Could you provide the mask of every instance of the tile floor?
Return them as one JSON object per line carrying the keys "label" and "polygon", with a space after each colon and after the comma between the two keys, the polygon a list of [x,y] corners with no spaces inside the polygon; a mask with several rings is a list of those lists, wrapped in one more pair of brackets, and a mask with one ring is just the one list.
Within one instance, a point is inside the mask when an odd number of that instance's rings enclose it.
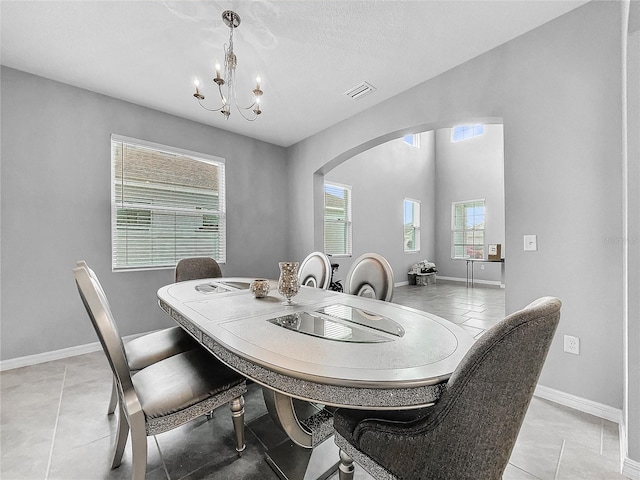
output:
{"label": "tile floor", "polygon": [[[126,449],[122,464],[118,469],[109,470],[110,451],[115,430],[115,418],[105,414],[111,388],[111,375],[102,351],[7,371],[0,373],[0,478],[7,480],[59,479],[64,480],[130,479],[130,445]],[[252,384],[246,397],[247,449],[241,458],[236,457],[233,445],[231,417],[227,407],[218,409],[211,420],[199,419],[172,431],[148,438],[149,459],[146,479],[231,479],[266,480],[278,478],[264,460],[264,452],[286,439],[268,418],[259,386]],[[504,480],[557,479],[624,479],[619,473],[619,445],[617,424],[534,397],[504,476]],[[504,316],[504,289],[478,286],[470,290],[458,283],[439,281],[433,286],[404,286],[396,289],[394,302],[435,313],[462,326],[476,337]],[[371,478],[357,466],[356,480]]]}

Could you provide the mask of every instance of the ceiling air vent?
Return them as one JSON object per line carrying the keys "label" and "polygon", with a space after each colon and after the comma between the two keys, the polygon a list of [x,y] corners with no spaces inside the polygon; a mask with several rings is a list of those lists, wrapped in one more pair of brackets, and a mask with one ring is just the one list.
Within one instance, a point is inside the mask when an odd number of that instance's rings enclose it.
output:
{"label": "ceiling air vent", "polygon": [[345,95],[355,100],[359,99],[375,91],[377,89],[367,82],[363,82],[345,92],[344,95]]}

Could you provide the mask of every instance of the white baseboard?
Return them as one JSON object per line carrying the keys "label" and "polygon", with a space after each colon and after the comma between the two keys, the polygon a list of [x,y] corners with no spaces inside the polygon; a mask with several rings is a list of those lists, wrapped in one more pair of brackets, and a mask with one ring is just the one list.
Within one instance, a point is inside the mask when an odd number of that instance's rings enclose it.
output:
{"label": "white baseboard", "polygon": [[[504,284],[501,283],[501,281],[495,281],[478,279],[474,279],[474,284],[480,284],[500,286],[502,288],[504,288]],[[438,274],[437,279],[438,279],[451,281],[465,283],[467,282],[466,278],[453,277],[439,276]]]}
{"label": "white baseboard", "polygon": [[554,402],[595,416],[618,424],[622,424],[622,410],[599,403],[541,385],[537,385],[534,395]]}
{"label": "white baseboard", "polygon": [[450,277],[437,275],[437,279],[444,280],[446,280],[456,282],[466,283],[466,278]]}
{"label": "white baseboard", "polygon": [[[62,359],[102,350],[102,348],[99,342],[95,342],[88,344],[80,345],[43,353],[31,355],[0,361],[0,371],[4,371]],[[146,333],[142,333],[123,337],[123,341],[128,341],[143,335]]]}
{"label": "white baseboard", "polygon": [[[499,281],[494,281],[474,279],[474,284],[480,284],[500,286],[502,289],[506,286]],[[450,277],[441,276],[437,275],[437,280],[446,280],[455,282],[466,283],[466,278]],[[409,281],[403,281],[401,282],[394,283],[394,287],[398,287],[402,286],[409,285]]]}
{"label": "white baseboard", "polygon": [[625,457],[623,461],[622,475],[623,475],[633,480],[640,480],[640,462],[635,461]]}

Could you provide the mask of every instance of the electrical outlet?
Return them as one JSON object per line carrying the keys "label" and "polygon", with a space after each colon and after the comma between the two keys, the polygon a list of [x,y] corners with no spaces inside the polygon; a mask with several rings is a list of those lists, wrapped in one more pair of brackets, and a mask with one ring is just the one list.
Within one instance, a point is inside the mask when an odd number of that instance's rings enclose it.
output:
{"label": "electrical outlet", "polygon": [[568,335],[564,335],[564,352],[579,355],[580,353],[580,341],[578,337]]}
{"label": "electrical outlet", "polygon": [[537,251],[537,235],[524,235],[524,251]]}

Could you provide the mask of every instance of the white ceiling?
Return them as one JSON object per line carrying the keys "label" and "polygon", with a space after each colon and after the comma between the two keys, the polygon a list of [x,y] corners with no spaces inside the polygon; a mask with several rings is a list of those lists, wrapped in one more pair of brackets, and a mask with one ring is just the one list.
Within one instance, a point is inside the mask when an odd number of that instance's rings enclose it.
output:
{"label": "white ceiling", "polygon": [[[214,1],[57,1],[1,0],[1,64],[148,107],[287,147],[520,35],[583,4],[586,0],[494,0],[400,1],[394,0]],[[221,114],[204,111],[192,96],[196,76],[208,100],[215,100],[213,87],[214,63],[223,61],[223,46],[228,40],[228,29],[221,20],[221,13],[229,8],[237,12],[243,21],[234,34],[234,49],[238,59],[236,86],[240,103],[249,104],[256,75],[261,75],[264,93],[261,116],[254,122],[247,122],[235,111],[227,121]],[[364,80],[377,87],[377,91],[356,101],[342,94]]]}

